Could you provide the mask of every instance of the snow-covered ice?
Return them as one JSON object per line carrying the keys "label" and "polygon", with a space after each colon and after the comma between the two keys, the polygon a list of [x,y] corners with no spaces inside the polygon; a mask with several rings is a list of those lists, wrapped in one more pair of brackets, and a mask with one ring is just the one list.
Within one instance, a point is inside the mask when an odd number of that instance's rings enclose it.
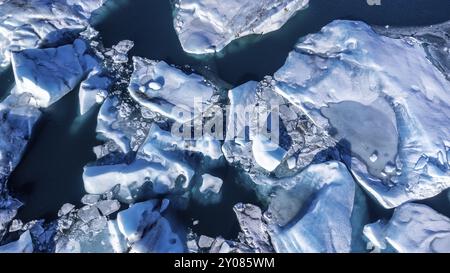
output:
{"label": "snow-covered ice", "polygon": [[391,219],[387,223],[381,220],[368,225],[364,229],[364,235],[376,248],[387,251],[392,250],[404,253],[450,253],[450,219],[432,209],[425,205],[411,203],[407,203],[395,209],[395,211]]}
{"label": "snow-covered ice", "polygon": [[344,164],[337,162],[328,162],[323,164],[312,165],[294,177],[290,178],[285,178],[278,182],[282,187],[270,201],[269,209],[266,214],[272,223],[270,227],[271,241],[276,252],[288,253],[331,252],[350,252],[352,240],[352,226],[351,219],[354,202],[355,190],[355,182]]}
{"label": "snow-covered ice", "polygon": [[187,74],[163,61],[154,61],[138,57],[133,57],[134,71],[131,78],[129,88],[130,95],[141,105],[165,117],[184,123],[200,115],[210,107],[212,103],[212,98],[216,90],[214,86],[201,76],[193,73]]}
{"label": "snow-covered ice", "polygon": [[211,192],[209,193],[219,194],[220,191],[223,183],[222,179],[213,176],[209,174],[206,174],[202,175],[202,183],[199,189],[200,192],[202,193]]}
{"label": "snow-covered ice", "polygon": [[79,94],[80,113],[83,115],[89,111],[95,104],[99,104],[103,102],[107,96],[109,88],[112,82],[111,79],[105,76],[101,75],[101,72],[97,70],[93,70],[88,76],[80,85]]}
{"label": "snow-covered ice", "polygon": [[175,7],[174,24],[183,48],[187,52],[196,54],[213,53],[221,50],[228,44],[235,39],[252,34],[264,34],[278,29],[283,25],[298,11],[306,7],[309,1],[307,0],[262,0],[258,1],[248,0],[231,0],[227,1],[201,0],[176,0]]}
{"label": "snow-covered ice", "polygon": [[42,107],[47,107],[60,99],[69,92],[75,88],[86,74],[99,62],[88,53],[88,47],[85,41],[77,39],[74,43],[55,48],[37,49],[28,49],[18,52],[13,53],[11,58],[15,77],[16,87],[13,92],[16,94],[30,93],[35,101],[37,106]]}
{"label": "snow-covered ice", "polygon": [[101,7],[106,0],[86,0],[76,1],[72,0],[64,1],[40,0],[23,0],[19,1],[0,1],[0,67],[7,66],[10,62],[10,53],[26,49],[52,45],[67,41],[75,33],[82,32],[88,25],[92,12]]}
{"label": "snow-covered ice", "polygon": [[0,253],[32,253],[33,251],[33,244],[30,233],[29,231],[25,231],[20,237],[18,241],[12,242],[6,245],[0,246]]}
{"label": "snow-covered ice", "polygon": [[350,166],[353,174],[364,189],[386,208],[392,208],[409,201],[433,197],[450,186],[450,173],[446,155],[449,146],[450,94],[450,83],[442,72],[430,61],[422,43],[413,37],[405,37],[394,39],[377,34],[367,25],[361,22],[335,21],[324,27],[321,32],[302,38],[289,56],[284,66],[275,73],[276,86],[275,91],[303,110],[315,124],[328,130],[332,136],[354,155]]}

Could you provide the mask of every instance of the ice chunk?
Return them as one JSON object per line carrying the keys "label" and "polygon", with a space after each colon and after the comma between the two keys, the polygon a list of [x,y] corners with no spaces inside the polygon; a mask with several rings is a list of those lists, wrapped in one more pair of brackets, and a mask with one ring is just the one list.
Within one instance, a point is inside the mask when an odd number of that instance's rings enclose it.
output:
{"label": "ice chunk", "polygon": [[257,252],[264,253],[269,253],[274,251],[271,245],[267,226],[262,220],[262,212],[260,208],[254,205],[248,204],[244,204],[240,203],[234,206],[234,211],[237,217],[242,231],[244,235],[244,242],[252,249]]}
{"label": "ice chunk", "polygon": [[277,180],[277,183],[283,187],[272,197],[267,214],[271,222],[271,241],[276,252],[299,253],[322,252],[350,252],[351,248],[352,230],[351,219],[354,202],[355,190],[355,185],[351,175],[343,164],[339,162],[328,162],[323,164],[312,165],[294,177]]}
{"label": "ice chunk", "polygon": [[8,65],[10,60],[10,52],[19,51],[25,49],[51,45],[66,41],[73,34],[81,31],[87,27],[89,19],[93,11],[101,7],[106,0],[57,1],[43,0],[24,0],[20,1],[0,1],[0,67],[4,67]]}
{"label": "ice chunk", "polygon": [[161,217],[160,213],[158,211],[154,211],[155,207],[159,204],[159,200],[150,200],[145,202],[139,203],[133,205],[128,209],[120,212],[117,217],[118,225],[120,231],[126,238],[129,242],[133,243],[139,240],[143,235],[145,227],[152,224]]}
{"label": "ice chunk", "polygon": [[217,194],[220,192],[223,182],[222,179],[213,176],[208,174],[204,174],[203,176],[202,174],[202,184],[199,190],[202,194],[203,193],[209,192]]}
{"label": "ice chunk", "polygon": [[210,248],[212,245],[214,241],[214,238],[209,237],[204,235],[199,236],[198,245],[201,248]]}
{"label": "ice chunk", "polygon": [[[203,77],[193,73],[187,74],[177,68],[173,67],[162,61],[157,62],[138,57],[133,57],[134,71],[131,78],[129,89],[130,95],[141,105],[165,117],[184,123],[202,114],[205,110],[211,106],[212,97],[216,91],[212,84],[206,81]],[[154,89],[157,85],[159,87]]]}
{"label": "ice chunk", "polygon": [[364,229],[364,234],[369,241],[376,247],[382,250],[386,250],[393,249],[398,252],[407,253],[446,253],[450,252],[450,219],[438,213],[432,209],[424,205],[411,203],[407,203],[397,208],[389,222],[385,223],[380,221],[367,225]]}
{"label": "ice chunk", "polygon": [[264,0],[257,1],[247,0],[241,1],[235,0],[231,0],[224,2],[219,2],[211,0],[202,0],[198,1],[190,0],[177,0],[175,4],[175,11],[174,24],[183,48],[187,52],[196,54],[213,53],[221,50],[234,39],[252,34],[262,34],[277,30],[291,17],[299,10],[307,6],[309,0],[276,0],[278,1]]}
{"label": "ice chunk", "polygon": [[134,204],[128,209],[120,212],[117,219],[120,232],[124,235],[127,240],[132,246],[130,252],[135,253],[175,253],[184,252],[183,246],[178,236],[174,233],[168,220],[161,216],[160,212],[157,207],[160,203],[159,200],[150,200],[145,202]]}
{"label": "ice chunk", "polygon": [[99,209],[102,214],[102,215],[107,216],[116,212],[120,209],[120,203],[116,200],[103,200],[99,202],[94,205]]}
{"label": "ice chunk", "polygon": [[266,137],[262,135],[257,135],[259,136],[254,137],[252,141],[252,149],[253,155],[257,164],[265,169],[270,172],[274,171],[281,163],[287,153],[284,149],[280,147],[275,143],[270,140]]}
{"label": "ice chunk", "polygon": [[301,110],[291,104],[285,99],[274,92],[273,78],[267,77],[261,82],[248,82],[229,91],[230,106],[228,113],[226,138],[222,148],[225,158],[232,163],[239,163],[243,169],[251,174],[261,172],[274,172],[279,177],[294,173],[310,164],[319,152],[336,144],[324,132],[307,119]]}
{"label": "ice chunk", "polygon": [[90,108],[94,106],[95,104],[102,103],[106,97],[108,93],[108,89],[111,85],[111,81],[108,77],[100,75],[102,74],[96,70],[93,70],[88,76],[86,80],[81,83],[79,92],[80,110],[81,116],[88,112]]}
{"label": "ice chunk", "polygon": [[323,28],[320,33],[307,36],[301,40],[290,54],[284,66],[275,73],[276,86],[274,90],[304,111],[315,124],[328,130],[345,150],[350,150],[353,156],[349,167],[361,186],[386,208],[392,208],[409,201],[430,198],[450,187],[450,171],[448,165],[440,164],[439,155],[445,154],[449,141],[449,120],[450,83],[442,72],[430,62],[429,56],[420,41],[412,37],[401,37],[394,39],[377,34],[367,25],[361,22],[343,21],[335,21]]}
{"label": "ice chunk", "polygon": [[85,206],[78,211],[78,216],[82,221],[86,223],[90,222],[90,221],[100,217],[100,214],[98,208],[94,206]]}
{"label": "ice chunk", "polygon": [[18,52],[12,53],[12,65],[17,86],[13,93],[17,94],[30,93],[33,97],[39,107],[47,107],[60,99],[69,92],[77,85],[88,70],[91,69],[96,61],[86,53],[87,46],[83,40],[77,40],[71,45],[65,45],[57,48],[35,49],[29,49]]}
{"label": "ice chunk", "polygon": [[58,212],[58,217],[60,217],[68,214],[76,207],[73,204],[67,203],[65,204],[64,204]]}
{"label": "ice chunk", "polygon": [[33,251],[33,245],[31,236],[30,231],[26,231],[20,236],[19,240],[0,247],[0,253],[32,253]]}
{"label": "ice chunk", "polygon": [[99,195],[91,194],[87,194],[82,197],[81,202],[86,205],[93,205],[97,203],[100,200],[101,196]]}

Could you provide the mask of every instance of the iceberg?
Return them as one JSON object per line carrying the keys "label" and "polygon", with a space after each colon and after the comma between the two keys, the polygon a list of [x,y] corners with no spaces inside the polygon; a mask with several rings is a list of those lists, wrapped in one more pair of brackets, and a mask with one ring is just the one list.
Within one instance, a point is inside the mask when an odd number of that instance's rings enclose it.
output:
{"label": "iceberg", "polygon": [[311,164],[318,153],[335,145],[334,141],[322,130],[312,123],[302,111],[281,96],[274,92],[275,82],[271,77],[266,77],[263,81],[259,82],[250,81],[230,90],[228,94],[230,105],[227,114],[227,124],[226,137],[222,148],[225,158],[231,163],[238,164],[251,175],[258,173],[274,173],[278,178],[295,173]]}
{"label": "iceberg", "polygon": [[271,244],[268,230],[268,226],[263,221],[263,216],[262,212],[260,208],[254,205],[250,204],[245,204],[239,203],[234,206],[234,211],[236,215],[242,231],[244,235],[243,242],[256,252],[261,253],[269,253],[274,252],[273,248]]}
{"label": "iceberg", "polygon": [[146,139],[137,152],[136,158],[129,164],[124,163],[112,165],[98,165],[86,166],[84,170],[83,177],[86,192],[93,194],[102,194],[110,190],[115,186],[120,185],[120,195],[123,201],[130,202],[139,196],[144,185],[151,183],[153,193],[160,194],[166,194],[177,189],[187,189],[194,174],[194,172],[190,166],[183,162],[182,158],[179,158],[173,148],[171,140],[167,136],[157,125],[153,124]]}
{"label": "iceberg", "polygon": [[175,11],[174,20],[174,25],[183,49],[189,53],[198,54],[213,53],[217,51],[221,51],[225,46],[235,39],[252,34],[264,34],[278,29],[288,21],[298,11],[306,7],[309,1],[307,0],[262,0],[258,1],[246,0],[242,1],[236,0],[232,0],[224,2],[220,2],[212,0],[176,0],[174,6]]}
{"label": "iceberg", "polygon": [[98,70],[94,70],[88,75],[87,79],[82,82],[80,86],[79,92],[80,114],[83,115],[89,111],[94,105],[102,103],[106,98],[108,94],[108,89],[112,83],[111,79],[107,77],[102,75]]}
{"label": "iceberg", "polygon": [[276,181],[281,187],[270,200],[269,209],[265,214],[269,220],[269,232],[272,244],[277,253],[345,253],[351,251],[352,235],[352,225],[351,220],[353,209],[355,193],[355,182],[343,163],[333,161],[320,164],[312,165],[297,175],[291,178],[286,178]]}
{"label": "iceberg", "polygon": [[30,231],[25,231],[20,237],[18,241],[13,242],[6,245],[0,246],[0,253],[32,253],[34,249]]}
{"label": "iceberg", "polygon": [[397,252],[406,253],[450,253],[450,219],[432,209],[425,205],[408,203],[396,208],[392,218],[387,222],[381,220],[369,225],[365,226],[364,231],[365,237],[371,242],[373,246],[383,251],[388,251],[392,250]]}
{"label": "iceberg", "polygon": [[81,32],[89,25],[89,20],[92,13],[103,5],[106,0],[57,1],[47,0],[23,0],[19,1],[0,1],[0,67],[6,67],[10,62],[11,52],[16,52],[26,49],[35,48],[43,46],[53,46],[71,39],[74,34]]}
{"label": "iceberg", "polygon": [[303,111],[319,127],[327,130],[343,149],[351,152],[352,156],[349,166],[358,183],[385,208],[393,208],[409,201],[430,198],[450,187],[450,172],[447,155],[449,148],[450,94],[450,83],[442,72],[431,62],[421,41],[413,37],[392,38],[380,35],[363,22],[335,21],[324,27],[321,32],[301,39],[289,56],[284,66],[274,74],[276,84],[275,91]]}
{"label": "iceberg", "polygon": [[165,208],[160,206],[159,200],[150,200],[145,202],[134,204],[130,208],[119,213],[117,219],[120,232],[124,235],[131,247],[130,253],[179,253],[184,252],[184,247],[179,238],[172,230],[171,226],[168,220],[161,215],[164,212]]}
{"label": "iceberg", "polygon": [[60,99],[76,87],[88,71],[98,64],[98,61],[88,53],[88,48],[85,41],[78,39],[72,44],[55,48],[37,49],[28,49],[18,52],[13,53],[11,58],[16,83],[16,87],[13,94],[17,94],[30,93],[38,107],[47,107]]}
{"label": "iceberg", "polygon": [[132,98],[136,100],[141,105],[156,113],[173,120],[184,123],[193,119],[204,112],[208,108],[212,105],[213,95],[217,92],[216,88],[203,77],[194,73],[188,74],[162,61],[154,61],[138,57],[133,57],[134,69],[128,90]]}

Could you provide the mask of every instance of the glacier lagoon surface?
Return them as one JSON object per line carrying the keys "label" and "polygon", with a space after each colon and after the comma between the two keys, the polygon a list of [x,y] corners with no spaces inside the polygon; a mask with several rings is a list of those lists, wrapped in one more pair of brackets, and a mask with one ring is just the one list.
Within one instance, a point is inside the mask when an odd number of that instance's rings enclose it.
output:
{"label": "glacier lagoon surface", "polygon": [[[135,46],[128,54],[162,61],[181,66],[187,65],[206,77],[213,78],[226,88],[235,87],[250,80],[261,81],[265,76],[274,74],[282,65],[299,38],[311,33],[315,33],[335,19],[361,20],[373,25],[414,26],[435,24],[449,20],[442,2],[424,4],[424,2],[410,3],[407,9],[400,5],[385,3],[380,7],[371,7],[360,1],[311,1],[308,8],[300,12],[279,30],[261,37],[251,36],[231,42],[224,50],[211,56],[195,56],[184,52],[173,29],[171,5],[165,1],[110,1],[94,27],[99,31],[105,46],[109,47],[124,39],[134,40]],[[96,108],[83,117],[78,116],[77,94],[72,92],[45,111],[35,130],[22,160],[10,177],[8,184],[13,195],[26,203],[19,211],[18,218],[26,222],[30,220],[43,218],[49,221],[55,219],[61,206],[66,203],[71,203],[81,207],[80,201],[84,194],[82,177],[83,167],[96,159],[91,149],[100,143],[95,139]],[[239,202],[252,203],[264,209],[268,208],[257,197],[257,193],[247,189],[248,185],[228,185],[224,183],[223,197],[216,209],[210,212],[198,213],[203,208],[194,201],[194,205],[188,205],[188,217],[180,218],[174,213],[168,217],[178,218],[172,222],[181,221],[183,225],[190,221],[200,221],[192,227],[194,232],[212,237],[222,236],[228,240],[236,240],[239,227],[232,208]],[[384,209],[373,200],[367,197],[369,219],[365,223],[373,223],[381,218],[389,219],[394,211]],[[443,215],[450,216],[450,205],[445,191],[432,200],[421,201]],[[222,167],[216,171],[216,175],[230,181],[230,174],[240,177],[236,168]],[[226,210],[225,216],[212,224],[207,221],[222,210]],[[234,191],[245,191],[241,196],[234,196]],[[238,184],[249,184],[243,177]],[[11,75],[6,72],[5,81],[10,80]],[[235,222],[229,229],[230,222]],[[10,91],[6,88],[5,93]]]}

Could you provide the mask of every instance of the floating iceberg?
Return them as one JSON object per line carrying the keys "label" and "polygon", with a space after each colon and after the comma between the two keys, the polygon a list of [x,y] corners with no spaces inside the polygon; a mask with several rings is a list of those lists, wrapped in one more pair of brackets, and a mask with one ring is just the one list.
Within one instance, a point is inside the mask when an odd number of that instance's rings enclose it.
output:
{"label": "floating iceberg", "polygon": [[321,164],[312,165],[294,177],[277,181],[282,187],[271,199],[267,215],[271,223],[270,228],[271,241],[276,252],[287,253],[316,253],[333,252],[342,253],[351,251],[352,235],[352,226],[351,219],[353,210],[355,191],[354,181],[344,164],[337,162],[329,162]]}
{"label": "floating iceberg", "polygon": [[94,70],[88,76],[86,80],[81,83],[79,92],[80,110],[81,115],[83,115],[89,111],[95,104],[99,104],[103,102],[107,96],[109,88],[112,82],[108,77],[101,75],[101,72]]}
{"label": "floating iceberg", "polygon": [[165,218],[161,216],[165,209],[164,207],[159,207],[161,203],[157,200],[152,200],[130,206],[130,208],[119,213],[117,219],[120,232],[124,235],[131,247],[130,253],[180,253],[185,251],[182,243],[178,236],[174,233],[172,231],[169,221]]}
{"label": "floating iceberg", "polygon": [[212,103],[213,96],[216,92],[216,88],[203,77],[193,73],[187,74],[177,68],[173,67],[162,61],[153,61],[138,57],[134,57],[134,71],[131,78],[129,88],[130,95],[141,105],[163,116],[182,123],[189,121],[202,114]]}
{"label": "floating iceberg", "polygon": [[450,253],[450,219],[438,213],[425,205],[409,203],[396,208],[392,217],[389,222],[379,221],[375,223],[367,225],[364,229],[364,234],[369,241],[377,248],[386,251],[393,251],[408,253]]}
{"label": "floating iceberg", "polygon": [[88,26],[88,22],[92,12],[101,7],[106,0],[57,1],[47,0],[23,0],[19,1],[0,1],[0,67],[7,66],[10,62],[10,52],[16,52],[24,49],[35,48],[42,46],[51,46],[63,42],[67,42],[74,34],[82,31]]}
{"label": "floating iceberg", "polygon": [[175,3],[175,9],[174,24],[183,48],[187,52],[196,54],[213,53],[221,50],[234,39],[252,34],[262,34],[277,30],[283,25],[298,11],[306,7],[309,1],[307,0],[262,0],[258,1],[246,0],[242,1],[236,0],[232,0],[224,2],[220,2],[212,0],[177,0]]}
{"label": "floating iceberg", "polygon": [[26,231],[20,236],[19,240],[0,247],[0,253],[32,253],[33,251],[33,244],[31,236],[29,231]]}
{"label": "floating iceberg", "polygon": [[30,93],[35,101],[37,106],[42,107],[47,107],[60,99],[69,92],[75,88],[83,78],[85,74],[94,68],[99,62],[88,53],[88,48],[85,41],[78,39],[72,44],[55,48],[39,49],[28,49],[18,52],[12,53],[12,65],[17,86],[14,90],[14,94]]}
{"label": "floating iceberg", "polygon": [[268,77],[260,82],[248,82],[229,91],[230,108],[228,112],[226,138],[222,149],[226,159],[232,163],[237,163],[245,170],[251,174],[259,172],[273,172],[280,177],[297,172],[310,164],[319,152],[335,145],[334,141],[322,130],[309,121],[299,108],[291,104],[285,99],[274,92],[274,82],[272,78]]}
{"label": "floating iceberg", "polygon": [[450,174],[447,153],[449,149],[450,94],[450,83],[442,72],[430,62],[426,51],[420,41],[412,37],[406,37],[395,39],[379,35],[363,22],[336,21],[323,28],[320,33],[307,36],[301,40],[290,54],[284,66],[275,73],[276,86],[275,91],[305,112],[316,125],[327,130],[345,149],[352,152],[351,171],[363,188],[368,192],[386,208],[392,208],[409,201],[433,197],[450,186]]}

